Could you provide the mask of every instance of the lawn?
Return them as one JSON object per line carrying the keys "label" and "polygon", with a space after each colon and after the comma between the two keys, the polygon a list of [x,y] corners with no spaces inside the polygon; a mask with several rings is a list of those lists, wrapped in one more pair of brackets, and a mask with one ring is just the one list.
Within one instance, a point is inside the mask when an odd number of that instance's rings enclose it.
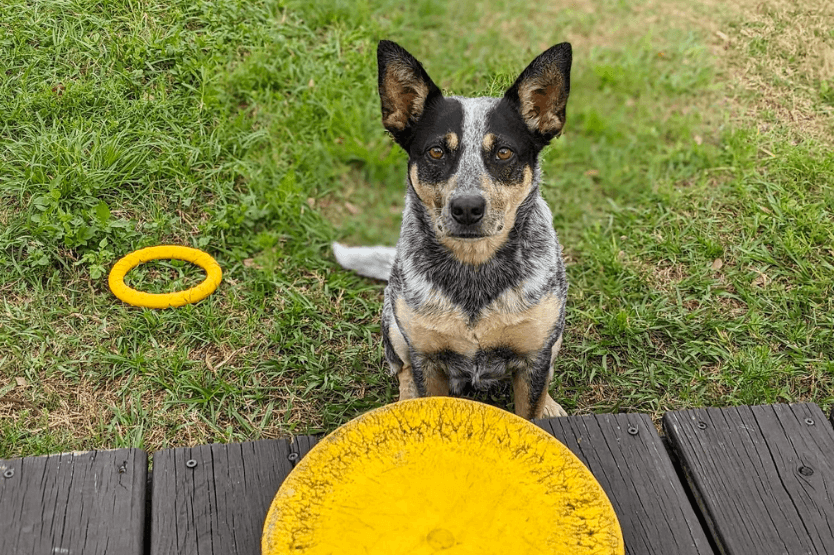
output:
{"label": "lawn", "polygon": [[[567,257],[570,287],[567,330],[551,393],[570,413],[640,411],[655,415],[688,407],[807,401],[834,408],[834,21],[834,6],[812,0],[747,0],[734,4],[672,0],[548,2],[546,8],[519,0],[455,3],[431,0],[362,2],[281,0],[161,1],[6,0],[0,23],[0,459],[62,451],[132,446],[148,449],[324,432],[396,397],[396,385],[383,364],[378,321],[383,285],[339,270],[329,251],[330,242],[394,244],[404,192],[405,156],[382,130],[376,89],[375,46],[381,37],[396,40],[417,56],[444,91],[470,96],[499,95],[538,52],[564,39],[573,43],[574,61],[566,133],[543,153],[545,195]],[[225,270],[219,291],[198,304],[162,311],[127,307],[110,294],[106,281],[110,265],[132,249],[164,243],[185,244],[209,251]],[[127,276],[130,286],[153,292],[175,291],[202,281],[202,271],[186,263],[154,262],[135,269]]]}

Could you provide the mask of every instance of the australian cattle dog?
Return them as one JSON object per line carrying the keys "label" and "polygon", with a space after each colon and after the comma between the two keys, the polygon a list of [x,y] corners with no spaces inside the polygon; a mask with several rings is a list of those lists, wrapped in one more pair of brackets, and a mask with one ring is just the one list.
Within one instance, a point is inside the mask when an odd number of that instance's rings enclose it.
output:
{"label": "australian cattle dog", "polygon": [[387,279],[382,316],[382,331],[385,354],[392,373],[398,377],[400,400],[429,395],[459,394],[467,384],[480,389],[503,377],[512,377],[515,413],[528,419],[567,414],[547,392],[564,329],[567,282],[561,247],[553,227],[551,211],[540,193],[541,174],[538,159],[543,148],[562,132],[570,86],[571,46],[565,42],[552,47],[533,60],[501,98],[445,97],[417,60],[395,42],[381,41],[378,47],[378,83],[383,125],[408,155],[407,186],[401,231],[396,248],[333,246],[338,262],[367,276]]}

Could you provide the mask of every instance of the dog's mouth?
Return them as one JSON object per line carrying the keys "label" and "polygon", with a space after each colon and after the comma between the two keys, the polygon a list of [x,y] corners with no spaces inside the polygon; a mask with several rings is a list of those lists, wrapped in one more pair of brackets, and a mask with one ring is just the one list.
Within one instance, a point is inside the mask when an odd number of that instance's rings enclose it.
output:
{"label": "dog's mouth", "polygon": [[488,236],[480,233],[468,232],[464,232],[462,233],[454,233],[447,235],[448,238],[460,240],[467,240],[474,241],[488,237]]}
{"label": "dog's mouth", "polygon": [[450,229],[446,228],[441,224],[437,224],[437,228],[438,236],[445,237],[449,239],[459,240],[469,242],[477,241],[482,239],[486,239],[502,232],[504,228],[503,224],[499,225],[494,231],[493,233],[485,233],[481,230]]}
{"label": "dog's mouth", "polygon": [[469,241],[476,241],[488,237],[488,235],[479,230],[454,229],[444,228],[444,226],[438,223],[437,227],[438,237],[444,237],[450,239]]}

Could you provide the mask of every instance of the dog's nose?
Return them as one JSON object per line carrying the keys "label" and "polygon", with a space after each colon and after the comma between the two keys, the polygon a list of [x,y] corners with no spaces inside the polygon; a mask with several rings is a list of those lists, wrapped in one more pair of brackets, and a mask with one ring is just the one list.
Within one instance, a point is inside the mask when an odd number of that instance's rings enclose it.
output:
{"label": "dog's nose", "polygon": [[456,198],[452,201],[450,205],[451,214],[455,221],[463,225],[468,225],[475,224],[483,218],[486,202],[482,196],[478,195],[467,195]]}

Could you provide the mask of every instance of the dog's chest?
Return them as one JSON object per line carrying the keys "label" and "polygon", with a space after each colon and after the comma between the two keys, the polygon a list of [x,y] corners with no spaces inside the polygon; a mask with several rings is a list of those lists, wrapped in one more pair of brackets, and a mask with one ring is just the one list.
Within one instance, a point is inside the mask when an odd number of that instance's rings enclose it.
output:
{"label": "dog's chest", "polygon": [[522,291],[513,289],[506,292],[479,312],[475,317],[471,317],[442,294],[435,293],[418,307],[411,307],[401,298],[397,300],[394,307],[398,324],[412,349],[424,354],[453,353],[472,359],[480,353],[500,349],[507,349],[519,356],[533,355],[545,347],[559,318],[562,300],[554,295],[548,294],[533,302],[526,300]]}

